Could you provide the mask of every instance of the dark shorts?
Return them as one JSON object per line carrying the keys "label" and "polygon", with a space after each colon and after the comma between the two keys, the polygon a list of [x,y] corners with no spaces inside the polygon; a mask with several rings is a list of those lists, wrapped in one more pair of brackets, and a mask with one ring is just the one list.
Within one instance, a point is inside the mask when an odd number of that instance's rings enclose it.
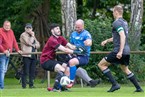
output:
{"label": "dark shorts", "polygon": [[112,64],[119,64],[128,66],[129,64],[130,55],[122,55],[122,57],[123,58],[119,59],[116,57],[117,53],[113,52],[112,52],[105,57],[104,58],[106,61]]}
{"label": "dark shorts", "polygon": [[47,61],[42,64],[41,65],[44,70],[50,71],[54,71],[54,69],[56,65],[57,64],[58,64],[62,65],[63,63],[64,62],[60,62],[55,60],[49,60]]}
{"label": "dark shorts", "polygon": [[79,55],[72,58],[77,58],[79,62],[79,64],[75,66],[78,66],[76,67],[87,65],[89,62],[89,57],[87,56],[81,55]]}

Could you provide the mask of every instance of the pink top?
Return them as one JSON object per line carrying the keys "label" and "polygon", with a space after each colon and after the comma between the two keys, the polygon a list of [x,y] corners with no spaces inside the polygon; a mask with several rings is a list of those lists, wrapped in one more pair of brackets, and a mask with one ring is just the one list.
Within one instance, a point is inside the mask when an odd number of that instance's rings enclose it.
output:
{"label": "pink top", "polygon": [[11,53],[12,51],[12,50],[14,47],[16,51],[19,51],[19,48],[15,38],[14,34],[12,30],[7,31],[3,28],[0,28],[0,52],[4,52],[6,50],[10,50]]}

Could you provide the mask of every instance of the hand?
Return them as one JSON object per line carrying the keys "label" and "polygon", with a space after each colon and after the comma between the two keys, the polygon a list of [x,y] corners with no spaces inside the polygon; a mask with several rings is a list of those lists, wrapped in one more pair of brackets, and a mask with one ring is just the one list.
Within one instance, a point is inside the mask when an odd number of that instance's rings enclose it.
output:
{"label": "hand", "polygon": [[33,46],[31,47],[36,48],[36,45],[34,44],[31,45]]}
{"label": "hand", "polygon": [[9,50],[5,50],[4,53],[8,58],[10,55],[10,51]]}
{"label": "hand", "polygon": [[121,59],[122,55],[121,51],[120,53],[119,51],[116,56],[118,59]]}
{"label": "hand", "polygon": [[85,46],[91,46],[92,44],[92,40],[90,39],[88,39],[84,41]]}
{"label": "hand", "polygon": [[105,45],[107,42],[107,40],[105,40],[101,42],[101,46],[105,46]]}
{"label": "hand", "polygon": [[23,54],[23,51],[19,50],[20,51],[17,51],[20,55]]}
{"label": "hand", "polygon": [[28,33],[30,33],[33,38],[34,36],[34,32],[32,31],[30,32]]}
{"label": "hand", "polygon": [[76,46],[76,51],[75,49],[73,53],[76,54],[81,55],[86,54],[86,49],[84,47],[80,46]]}

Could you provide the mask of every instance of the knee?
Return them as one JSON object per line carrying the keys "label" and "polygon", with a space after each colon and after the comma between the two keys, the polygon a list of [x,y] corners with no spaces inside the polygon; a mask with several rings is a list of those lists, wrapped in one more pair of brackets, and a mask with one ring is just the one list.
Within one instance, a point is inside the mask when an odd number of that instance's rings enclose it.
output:
{"label": "knee", "polygon": [[55,72],[59,72],[60,71],[65,72],[65,68],[59,64],[57,64],[54,69]]}
{"label": "knee", "polygon": [[131,73],[131,71],[127,68],[122,68],[122,70],[126,75],[127,73],[127,75]]}
{"label": "knee", "polygon": [[69,60],[69,64],[70,66],[74,66],[80,63],[76,60],[74,59],[70,59],[72,60]]}

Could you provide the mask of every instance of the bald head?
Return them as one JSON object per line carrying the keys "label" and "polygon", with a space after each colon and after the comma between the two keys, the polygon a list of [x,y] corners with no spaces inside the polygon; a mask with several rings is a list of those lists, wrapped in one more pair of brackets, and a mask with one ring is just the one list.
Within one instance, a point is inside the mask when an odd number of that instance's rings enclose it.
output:
{"label": "bald head", "polygon": [[84,21],[82,19],[78,19],[75,23],[75,29],[79,34],[83,29],[84,31]]}

